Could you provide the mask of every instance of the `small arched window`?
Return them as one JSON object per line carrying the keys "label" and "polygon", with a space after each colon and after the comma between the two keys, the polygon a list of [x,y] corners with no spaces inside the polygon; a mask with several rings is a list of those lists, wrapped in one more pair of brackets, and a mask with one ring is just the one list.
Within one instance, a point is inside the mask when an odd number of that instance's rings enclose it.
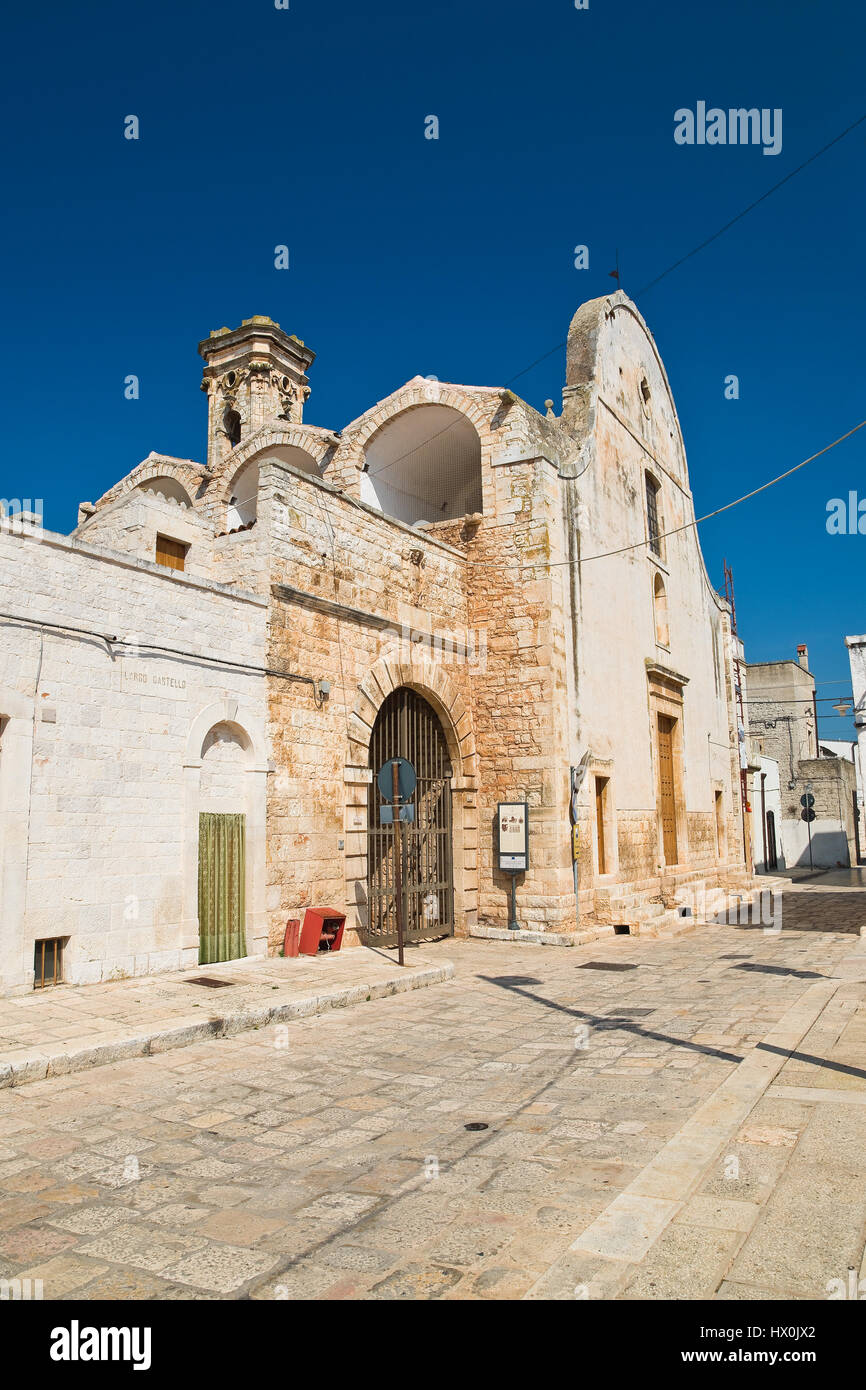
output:
{"label": "small arched window", "polygon": [[653,595],[655,630],[657,644],[666,648],[670,646],[666,590],[661,574],[656,574],[653,581]]}
{"label": "small arched window", "polygon": [[239,413],[235,410],[229,409],[225,412],[224,419],[224,428],[232,448],[236,447],[241,441],[241,419]]}

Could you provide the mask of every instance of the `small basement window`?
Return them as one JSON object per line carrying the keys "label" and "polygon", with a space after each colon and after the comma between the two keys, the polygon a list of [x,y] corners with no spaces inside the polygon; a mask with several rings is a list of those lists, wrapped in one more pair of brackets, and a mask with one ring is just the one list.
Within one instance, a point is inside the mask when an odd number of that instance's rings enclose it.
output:
{"label": "small basement window", "polygon": [[186,555],[190,547],[186,544],[172,539],[158,534],[156,540],[156,563],[180,571],[184,571]]}
{"label": "small basement window", "polygon": [[65,938],[50,938],[36,941],[34,945],[34,988],[38,989],[56,985],[62,982],[62,963]]}

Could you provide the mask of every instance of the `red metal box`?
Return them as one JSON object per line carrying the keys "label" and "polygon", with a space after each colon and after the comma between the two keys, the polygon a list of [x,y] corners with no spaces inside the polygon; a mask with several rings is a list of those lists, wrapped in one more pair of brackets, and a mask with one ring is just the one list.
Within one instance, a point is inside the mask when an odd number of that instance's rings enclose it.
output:
{"label": "red metal box", "polygon": [[346,918],[344,913],[325,907],[306,910],[301,931],[300,946],[300,954],[315,955],[322,951],[338,951],[341,946]]}

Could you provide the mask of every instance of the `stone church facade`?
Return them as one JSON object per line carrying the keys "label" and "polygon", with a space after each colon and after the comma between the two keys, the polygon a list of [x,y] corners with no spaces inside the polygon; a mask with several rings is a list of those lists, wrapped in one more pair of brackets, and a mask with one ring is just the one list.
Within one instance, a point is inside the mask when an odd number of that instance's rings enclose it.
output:
{"label": "stone church facade", "polygon": [[[634,304],[622,292],[582,305],[570,325],[562,412],[541,414],[508,390],[414,378],[339,432],[304,422],[313,352],[265,316],[214,332],[200,345],[209,413],[205,463],[152,454],[94,504],[83,503],[71,537],[8,524],[0,533],[0,886],[0,990],[32,989],[41,941],[62,952],[64,980],[75,983],[191,965],[199,960],[202,816],[243,818],[241,905],[247,955],[280,949],[287,919],[322,904],[347,914],[346,944],[393,940],[394,868],[391,831],[382,827],[375,775],[381,759],[403,755],[418,765],[413,821],[405,827],[407,912],[415,939],[507,923],[509,876],[496,868],[494,822],[500,801],[529,804],[529,868],[517,881],[517,917],[527,929],[572,932],[590,923],[639,926],[690,887],[746,883],[729,610],[709,582],[697,539],[683,440],[669,383],[654,340]],[[571,768],[580,768],[573,835]]]}

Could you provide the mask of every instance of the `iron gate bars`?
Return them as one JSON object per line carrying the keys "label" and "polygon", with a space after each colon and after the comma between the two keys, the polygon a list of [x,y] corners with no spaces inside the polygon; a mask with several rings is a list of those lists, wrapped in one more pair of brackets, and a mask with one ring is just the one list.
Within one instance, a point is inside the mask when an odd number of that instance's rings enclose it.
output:
{"label": "iron gate bars", "polygon": [[454,934],[451,781],[452,771],[443,729],[432,707],[417,692],[402,686],[386,697],[377,717],[370,744],[370,765],[374,775],[368,804],[368,922],[364,934],[366,944],[388,946],[397,944],[394,845],[393,827],[380,825],[380,798],[374,776],[389,758],[404,757],[415,767],[418,781],[413,798],[414,820],[404,824],[403,894],[404,898],[404,936],[409,942]]}

